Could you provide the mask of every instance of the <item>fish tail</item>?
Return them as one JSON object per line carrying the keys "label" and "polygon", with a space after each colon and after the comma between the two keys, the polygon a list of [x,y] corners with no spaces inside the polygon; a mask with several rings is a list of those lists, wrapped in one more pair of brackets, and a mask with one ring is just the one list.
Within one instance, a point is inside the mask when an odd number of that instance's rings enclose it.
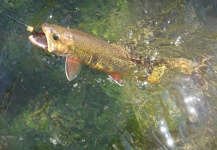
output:
{"label": "fish tail", "polygon": [[153,82],[159,82],[166,69],[176,69],[181,72],[188,75],[192,75],[195,71],[196,70],[201,70],[199,69],[205,66],[207,66],[203,63],[207,60],[211,58],[207,57],[209,58],[205,58],[199,63],[196,62],[188,59],[182,58],[173,58],[165,59],[151,60],[150,58],[146,58],[131,52],[130,55],[130,60],[134,62],[139,66],[141,66],[145,68],[147,72],[147,73],[151,74],[148,77],[148,81]]}
{"label": "fish tail", "polygon": [[166,68],[167,69],[176,69],[184,74],[191,75],[197,74],[202,68],[206,66],[204,63],[205,60],[206,62],[206,59],[203,60],[199,63],[196,62],[188,59],[182,58],[169,58],[171,59],[161,60],[153,60],[151,63],[154,65],[149,65],[153,67],[153,70],[151,74],[149,75],[148,80],[152,82],[159,82],[162,75],[164,74]]}
{"label": "fish tail", "polygon": [[187,74],[192,74],[192,73],[195,69],[197,67],[198,63],[184,58],[171,58],[166,60],[168,68],[173,69],[177,69],[181,71],[182,73]]}

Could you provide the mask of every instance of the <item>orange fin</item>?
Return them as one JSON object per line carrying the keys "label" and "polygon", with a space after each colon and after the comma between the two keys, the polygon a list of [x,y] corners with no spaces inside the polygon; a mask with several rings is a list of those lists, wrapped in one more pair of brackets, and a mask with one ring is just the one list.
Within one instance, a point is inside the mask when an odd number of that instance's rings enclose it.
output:
{"label": "orange fin", "polygon": [[123,81],[121,79],[120,74],[116,73],[111,73],[113,74],[109,74],[109,75],[118,85],[123,86]]}
{"label": "orange fin", "polygon": [[71,81],[75,78],[76,78],[78,74],[80,71],[81,66],[79,62],[79,59],[75,57],[69,56],[66,57],[65,65],[65,69],[66,75],[68,80]]}

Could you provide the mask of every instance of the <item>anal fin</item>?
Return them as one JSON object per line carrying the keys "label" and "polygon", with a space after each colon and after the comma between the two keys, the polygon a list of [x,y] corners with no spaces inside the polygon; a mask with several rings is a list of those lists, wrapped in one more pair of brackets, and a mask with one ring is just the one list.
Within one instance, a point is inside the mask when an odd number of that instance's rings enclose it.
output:
{"label": "anal fin", "polygon": [[112,73],[108,75],[116,82],[114,83],[116,83],[121,86],[123,86],[123,80],[122,82],[120,74],[116,73]]}

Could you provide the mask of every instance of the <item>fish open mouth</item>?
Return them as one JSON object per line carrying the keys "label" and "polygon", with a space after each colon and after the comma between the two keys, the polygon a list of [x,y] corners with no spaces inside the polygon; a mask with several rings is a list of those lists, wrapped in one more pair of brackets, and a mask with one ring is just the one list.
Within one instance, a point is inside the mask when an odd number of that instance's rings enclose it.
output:
{"label": "fish open mouth", "polygon": [[37,32],[32,35],[30,35],[28,39],[30,40],[30,42],[40,48],[45,49],[43,50],[48,50],[48,44],[47,39],[45,33],[42,32],[42,31],[38,31],[40,32]]}

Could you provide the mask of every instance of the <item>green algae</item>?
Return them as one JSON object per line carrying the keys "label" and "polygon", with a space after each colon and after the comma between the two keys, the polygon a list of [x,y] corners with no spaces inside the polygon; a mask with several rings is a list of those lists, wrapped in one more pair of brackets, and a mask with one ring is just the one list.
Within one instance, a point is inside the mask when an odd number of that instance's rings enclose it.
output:
{"label": "green algae", "polygon": [[[134,81],[133,77],[129,77],[129,82],[124,87],[120,87],[107,79],[107,75],[98,71],[93,70],[84,66],[79,76],[72,82],[67,82],[64,71],[64,61],[59,57],[48,54],[27,43],[27,35],[24,28],[19,33],[8,31],[9,36],[5,39],[8,42],[1,49],[10,56],[3,62],[7,67],[11,66],[15,74],[21,73],[19,79],[16,83],[14,91],[15,97],[6,112],[7,118],[2,114],[1,134],[14,136],[16,144],[12,149],[19,147],[25,149],[109,149],[157,149],[158,140],[166,145],[165,139],[161,135],[159,128],[162,120],[167,123],[167,126],[171,134],[178,139],[179,133],[177,127],[181,124],[185,124],[188,119],[188,115],[183,113],[184,107],[177,106],[177,102],[181,101],[181,97],[176,99],[177,93],[170,93],[173,84],[185,84],[177,83],[176,79],[181,75],[174,73],[168,72],[161,83],[157,84],[144,86],[137,85]],[[159,57],[184,56],[188,55],[182,51],[183,45],[176,47],[171,44],[179,33],[189,33],[189,26],[183,26],[183,20],[194,22],[196,27],[191,29],[195,35],[201,24],[197,25],[198,13],[192,14],[193,11],[187,10],[185,6],[188,5],[191,10],[195,9],[193,4],[189,4],[184,1],[169,1],[166,3],[161,3],[157,1],[158,6],[151,17],[144,16],[145,20],[140,20],[141,16],[135,16],[143,7],[149,9],[144,4],[139,7],[131,5],[133,3],[124,0],[110,1],[97,0],[94,3],[86,0],[83,4],[76,1],[63,1],[45,1],[35,7],[26,8],[23,12],[19,11],[23,8],[20,2],[12,3],[8,0],[4,6],[7,9],[12,8],[18,12],[17,16],[24,16],[22,15],[30,10],[30,16],[25,16],[25,20],[40,29],[39,25],[45,22],[61,24],[63,26],[75,27],[81,30],[92,34],[105,40],[114,41],[119,41],[122,37],[124,41],[136,39],[139,47],[145,46],[141,50],[143,54],[150,52],[147,56],[152,56],[156,52],[160,52]],[[166,24],[169,19],[174,24],[166,26],[168,30],[162,29],[162,24]],[[204,35],[210,39],[215,39],[215,33]],[[150,45],[142,43],[146,39],[152,38]],[[34,2],[21,1],[29,7]],[[134,31],[131,39],[128,35],[126,31]],[[14,25],[10,22],[6,29],[11,29]],[[165,11],[161,12],[158,8],[165,7]],[[186,18],[183,16],[184,12],[189,13]],[[186,41],[192,38],[192,36],[186,36]],[[54,15],[51,19],[47,19],[52,14]],[[10,65],[16,60],[16,65]],[[153,6],[147,2],[146,5]],[[175,77],[173,81],[170,76]],[[138,19],[140,23],[134,21]],[[158,24],[154,25],[155,20]],[[43,8],[39,12],[39,8]],[[147,48],[148,50],[142,51]]]}

